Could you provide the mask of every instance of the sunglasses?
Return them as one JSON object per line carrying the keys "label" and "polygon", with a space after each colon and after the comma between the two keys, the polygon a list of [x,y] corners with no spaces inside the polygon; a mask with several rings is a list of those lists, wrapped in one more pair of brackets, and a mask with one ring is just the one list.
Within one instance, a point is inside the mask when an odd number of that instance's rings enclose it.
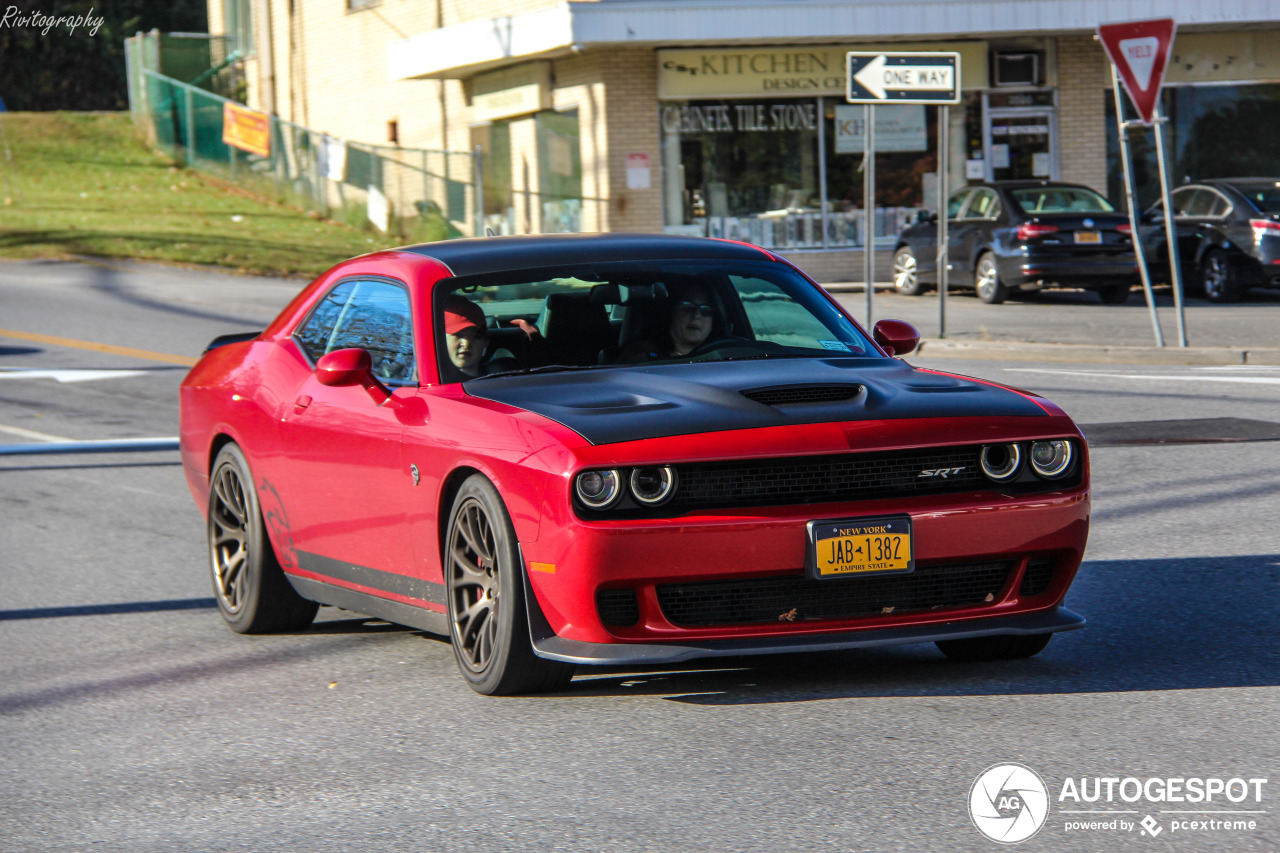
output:
{"label": "sunglasses", "polygon": [[691,314],[696,312],[699,316],[712,317],[714,313],[714,309],[712,305],[695,303],[691,301],[685,300],[676,304],[676,309],[678,312]]}

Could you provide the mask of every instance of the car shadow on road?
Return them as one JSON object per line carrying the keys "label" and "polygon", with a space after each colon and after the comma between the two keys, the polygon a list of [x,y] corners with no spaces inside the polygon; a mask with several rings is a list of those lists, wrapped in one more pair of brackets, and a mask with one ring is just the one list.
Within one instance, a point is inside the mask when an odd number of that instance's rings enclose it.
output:
{"label": "car shadow on road", "polygon": [[1030,660],[959,664],[943,657],[931,644],[800,655],[703,660],[658,669],[596,670],[582,667],[565,695],[646,695],[690,704],[727,705],[815,701],[828,699],[921,696],[978,696],[1182,690],[1280,685],[1280,646],[1275,641],[1276,601],[1280,599],[1280,554],[1148,560],[1086,561],[1068,597],[1067,604],[1090,620],[1086,629],[1056,636],[1045,651]]}

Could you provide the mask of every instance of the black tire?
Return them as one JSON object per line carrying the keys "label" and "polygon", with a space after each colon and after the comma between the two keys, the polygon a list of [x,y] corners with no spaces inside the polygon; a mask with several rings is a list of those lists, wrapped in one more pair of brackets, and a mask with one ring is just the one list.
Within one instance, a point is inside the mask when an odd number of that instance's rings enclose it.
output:
{"label": "black tire", "polygon": [[1102,303],[1106,305],[1123,305],[1129,300],[1131,289],[1130,285],[1112,285],[1099,288],[1095,291]]}
{"label": "black tire", "polygon": [[1009,660],[1027,658],[1037,654],[1045,648],[1052,637],[1051,633],[1027,635],[1000,635],[940,641],[935,644],[948,658],[960,661],[986,661]]}
{"label": "black tire", "polygon": [[237,633],[252,634],[299,630],[312,623],[319,605],[298,595],[285,576],[268,537],[248,461],[238,445],[228,444],[217,454],[211,474],[207,525],[211,579],[218,609],[229,627]]}
{"label": "black tire", "polygon": [[980,300],[987,304],[999,304],[1005,301],[1009,294],[1009,288],[1000,281],[995,258],[989,251],[980,256],[976,264],[974,281],[977,294]]}
{"label": "black tire", "polygon": [[564,686],[573,677],[573,665],[541,658],[533,653],[524,598],[524,577],[513,527],[500,495],[490,481],[479,473],[467,479],[459,490],[450,513],[444,544],[444,564],[451,640],[461,675],[474,690],[484,695],[508,695],[549,691]]}
{"label": "black tire", "polygon": [[917,296],[923,294],[926,288],[920,279],[917,260],[910,246],[903,246],[896,251],[893,260],[893,284],[897,293],[909,296]]}
{"label": "black tire", "polygon": [[1234,303],[1241,299],[1243,292],[1237,272],[1228,255],[1220,249],[1212,249],[1203,257],[1200,268],[1200,282],[1205,298],[1214,303]]}

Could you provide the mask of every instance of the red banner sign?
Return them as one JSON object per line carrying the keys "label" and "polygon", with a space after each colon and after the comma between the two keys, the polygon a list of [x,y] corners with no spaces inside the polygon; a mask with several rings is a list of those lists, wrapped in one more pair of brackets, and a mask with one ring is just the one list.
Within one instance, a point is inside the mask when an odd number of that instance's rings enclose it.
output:
{"label": "red banner sign", "polygon": [[232,103],[224,103],[224,111],[223,142],[246,152],[265,157],[270,156],[270,117],[266,114],[251,110]]}

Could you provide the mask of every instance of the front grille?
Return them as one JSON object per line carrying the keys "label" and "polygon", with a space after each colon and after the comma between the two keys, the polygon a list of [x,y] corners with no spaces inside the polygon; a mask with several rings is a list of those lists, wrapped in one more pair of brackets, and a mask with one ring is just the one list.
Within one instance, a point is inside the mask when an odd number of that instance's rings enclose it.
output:
{"label": "front grille", "polygon": [[1030,560],[1018,592],[1022,596],[1029,597],[1043,593],[1047,590],[1051,582],[1055,566],[1054,560],[1049,559]]}
{"label": "front grille", "polygon": [[634,625],[639,621],[640,615],[637,596],[633,589],[606,589],[597,591],[596,599],[598,614],[603,624],[616,627],[625,627]]}
{"label": "front grille", "polygon": [[918,567],[913,573],[813,581],[801,576],[659,585],[656,590],[663,613],[672,624],[683,626],[707,626],[733,624],[828,620],[976,605],[997,600],[1014,565],[1009,561]]}
{"label": "front grille", "polygon": [[781,406],[814,403],[843,402],[857,397],[862,391],[862,386],[854,384],[787,386],[783,387],[755,389],[742,392],[743,396],[760,403],[772,406]]}
{"label": "front grille", "polygon": [[[882,452],[679,465],[680,486],[669,506],[673,508],[700,508],[817,503],[868,498],[885,498],[923,494],[968,491],[991,486],[981,473],[978,463],[979,446]],[[921,476],[923,472],[956,469],[943,476]]]}

